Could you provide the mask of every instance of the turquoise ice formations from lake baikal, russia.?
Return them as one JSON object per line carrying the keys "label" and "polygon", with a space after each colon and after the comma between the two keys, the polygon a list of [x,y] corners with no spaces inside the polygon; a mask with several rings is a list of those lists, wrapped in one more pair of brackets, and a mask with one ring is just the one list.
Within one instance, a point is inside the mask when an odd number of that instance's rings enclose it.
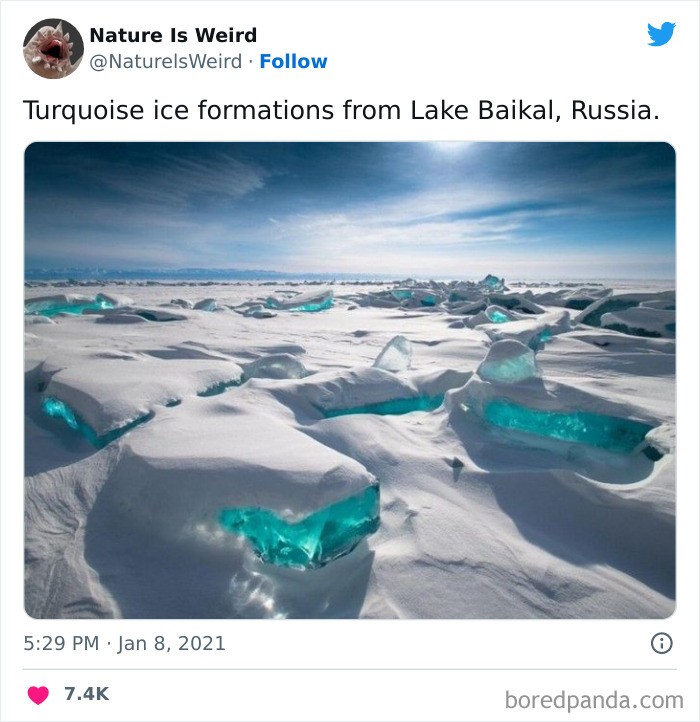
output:
{"label": "turquoise ice formations from lake baikal, russia.", "polygon": [[[673,301],[655,293],[605,306],[615,295],[596,288],[577,292],[510,290],[494,275],[478,282],[337,283],[332,290],[305,283],[280,284],[273,294],[267,284],[222,286],[204,291],[139,290],[139,305],[107,301],[103,307],[50,317],[28,314],[28,343],[37,359],[30,394],[39,445],[55,444],[59,455],[80,454],[88,471],[92,463],[109,466],[99,505],[161,548],[184,550],[193,539],[197,559],[211,552],[230,572],[224,585],[259,580],[280,610],[291,596],[312,595],[329,579],[334,590],[365,571],[371,574],[366,615],[394,613],[378,599],[376,585],[388,585],[391,605],[402,574],[393,572],[397,563],[421,578],[426,569],[456,598],[468,598],[472,588],[453,593],[450,580],[439,576],[455,563],[465,569],[486,554],[500,575],[502,566],[489,540],[478,540],[480,491],[488,486],[498,498],[489,518],[507,519],[498,531],[527,556],[534,545],[514,528],[542,528],[528,518],[527,496],[540,485],[561,495],[560,480],[572,494],[615,493],[617,486],[663,472],[674,447],[674,425],[660,421],[647,395],[629,404],[614,387],[610,397],[586,373],[585,362],[620,370],[628,356],[661,364],[675,344],[650,332],[674,322]],[[432,612],[404,594],[397,606],[400,615],[429,616]],[[571,310],[586,300],[601,303],[596,314],[573,322]],[[129,318],[140,314],[139,326],[102,328],[103,319]],[[439,614],[472,614],[470,605],[458,605]],[[532,558],[550,566],[552,556],[539,547]],[[49,345],[62,336],[69,340],[52,355]],[[480,604],[476,613],[490,613],[492,606]],[[303,616],[292,603],[289,616]],[[343,605],[340,615],[358,613]],[[585,382],[574,381],[580,368]]]}

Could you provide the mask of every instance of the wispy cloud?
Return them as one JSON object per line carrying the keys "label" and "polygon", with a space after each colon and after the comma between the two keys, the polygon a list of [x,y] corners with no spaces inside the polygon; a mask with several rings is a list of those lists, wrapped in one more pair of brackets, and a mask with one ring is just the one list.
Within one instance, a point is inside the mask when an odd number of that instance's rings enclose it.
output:
{"label": "wispy cloud", "polygon": [[434,144],[100,144],[35,144],[27,154],[26,253],[31,264],[63,266],[87,264],[109,267],[192,266],[263,268],[294,271],[395,272],[407,275],[446,273],[452,268],[512,268],[549,267],[593,269],[628,252],[651,273],[659,258],[674,259],[674,157],[664,144],[472,144],[441,147]]}

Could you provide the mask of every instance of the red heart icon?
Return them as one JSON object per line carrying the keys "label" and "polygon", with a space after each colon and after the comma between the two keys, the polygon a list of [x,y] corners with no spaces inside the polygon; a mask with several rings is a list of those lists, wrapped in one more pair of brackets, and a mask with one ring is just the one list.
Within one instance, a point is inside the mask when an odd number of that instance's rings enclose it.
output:
{"label": "red heart icon", "polygon": [[43,686],[40,687],[32,686],[26,691],[31,701],[38,705],[42,704],[49,696],[49,691],[47,687]]}

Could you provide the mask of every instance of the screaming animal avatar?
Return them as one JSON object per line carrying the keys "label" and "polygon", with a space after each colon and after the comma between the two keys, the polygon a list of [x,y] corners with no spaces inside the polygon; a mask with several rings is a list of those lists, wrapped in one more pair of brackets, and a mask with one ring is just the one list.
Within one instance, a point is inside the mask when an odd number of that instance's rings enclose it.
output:
{"label": "screaming animal avatar", "polygon": [[64,34],[60,20],[55,29],[49,26],[41,27],[32,37],[24,48],[24,57],[29,67],[37,74],[46,79],[62,78],[72,73],[78,66],[82,57],[75,65],[71,64],[71,58],[73,44],[68,33]]}

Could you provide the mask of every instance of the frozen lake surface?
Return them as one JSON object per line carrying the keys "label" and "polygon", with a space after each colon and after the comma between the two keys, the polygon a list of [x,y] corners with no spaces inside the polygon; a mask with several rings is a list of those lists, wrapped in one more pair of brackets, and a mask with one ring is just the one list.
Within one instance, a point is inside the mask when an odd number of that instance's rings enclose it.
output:
{"label": "frozen lake surface", "polygon": [[513,283],[489,276],[480,282],[320,283],[204,282],[28,283],[25,296],[26,427],[26,609],[31,616],[49,618],[377,617],[382,618],[661,618],[673,613],[675,599],[675,296],[672,282]]}

